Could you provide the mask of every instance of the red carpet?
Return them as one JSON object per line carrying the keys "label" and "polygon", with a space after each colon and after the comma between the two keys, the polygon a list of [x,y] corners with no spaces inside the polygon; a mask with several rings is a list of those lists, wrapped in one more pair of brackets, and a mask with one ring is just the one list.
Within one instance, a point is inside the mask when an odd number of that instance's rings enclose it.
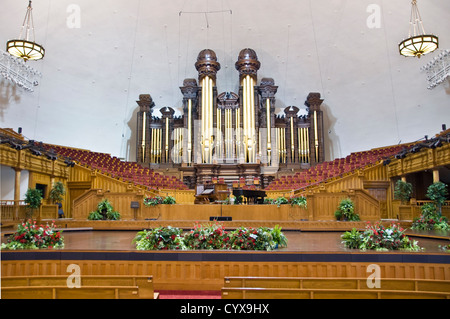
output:
{"label": "red carpet", "polygon": [[219,291],[192,291],[186,290],[187,291],[176,290],[157,290],[159,291],[154,291],[159,293],[159,299],[221,299],[221,292]]}

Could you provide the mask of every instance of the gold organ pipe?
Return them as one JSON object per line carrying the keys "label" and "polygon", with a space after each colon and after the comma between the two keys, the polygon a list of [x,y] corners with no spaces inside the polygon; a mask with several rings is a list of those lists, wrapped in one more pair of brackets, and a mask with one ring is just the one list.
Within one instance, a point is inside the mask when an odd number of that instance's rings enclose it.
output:
{"label": "gold organ pipe", "polygon": [[241,148],[241,137],[240,118],[240,108],[236,109],[236,155],[239,159],[240,156]]}
{"label": "gold organ pipe", "polygon": [[295,157],[295,153],[294,136],[294,128],[293,117],[291,117],[290,120],[290,130],[291,148],[291,159],[290,157],[291,163],[294,163]]}
{"label": "gold organ pipe", "polygon": [[165,161],[166,163],[169,162],[169,127],[169,118],[166,118],[165,125]]}
{"label": "gold organ pipe", "polygon": [[299,163],[303,163],[303,147],[302,132],[302,128],[297,128],[298,149]]}
{"label": "gold organ pipe", "polygon": [[158,129],[158,138],[157,142],[158,146],[157,148],[158,152],[158,162],[161,163],[162,163],[162,129]]}
{"label": "gold organ pipe", "polygon": [[308,128],[305,128],[306,141],[306,145],[305,145],[307,153],[306,153],[307,155],[307,159],[306,157],[308,164],[310,161],[310,156],[309,139],[309,132]]}
{"label": "gold organ pipe", "polygon": [[142,151],[142,162],[145,162],[145,158],[146,154],[145,153],[146,135],[146,112],[143,112],[143,121],[142,126],[143,124],[142,135],[142,145],[141,143]]}
{"label": "gold organ pipe", "polygon": [[254,146],[252,152],[252,162],[256,162],[257,147],[258,145],[256,142],[257,135],[256,134],[256,129],[255,110],[255,106],[254,85],[254,81],[253,77],[250,77],[251,81],[250,91],[251,103],[251,119],[252,123],[251,128],[252,141]]}
{"label": "gold organ pipe", "polygon": [[153,152],[154,148],[154,129],[151,129],[151,134],[150,151],[150,162],[153,163],[154,163],[154,150]]}
{"label": "gold organ pipe", "polygon": [[186,162],[191,163],[191,157],[192,145],[191,127],[192,123],[191,125],[192,118],[191,120],[192,114],[192,101],[190,98],[188,101],[188,125],[187,140],[188,138],[187,153],[188,158]]}
{"label": "gold organ pipe", "polygon": [[222,134],[222,117],[221,110],[219,109],[217,109],[217,126],[216,130],[217,134],[216,133],[217,149],[218,147],[217,152],[218,158],[221,158],[222,156]]}
{"label": "gold organ pipe", "polygon": [[270,167],[271,163],[271,124],[270,105],[270,100],[268,97],[266,100],[266,113],[267,133],[267,154],[268,158],[267,162]]}
{"label": "gold organ pipe", "polygon": [[318,148],[319,144],[318,137],[317,118],[317,111],[314,111],[314,129],[315,147],[315,161],[318,162]]}

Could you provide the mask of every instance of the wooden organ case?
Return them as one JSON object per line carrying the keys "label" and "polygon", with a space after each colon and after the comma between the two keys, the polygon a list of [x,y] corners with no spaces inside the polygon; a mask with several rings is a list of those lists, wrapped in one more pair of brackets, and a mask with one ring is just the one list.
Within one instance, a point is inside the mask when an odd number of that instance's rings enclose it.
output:
{"label": "wooden organ case", "polygon": [[195,66],[198,72],[198,80],[193,78],[185,79],[180,89],[183,97],[180,116],[175,116],[175,110],[169,106],[160,109],[161,117],[152,116],[155,105],[149,93],[140,95],[138,100],[136,160],[142,165],[157,169],[176,168],[181,171],[184,182],[192,188],[210,181],[214,178],[221,178],[228,186],[234,181],[244,179],[253,186],[253,180],[258,179],[258,187],[265,187],[276,175],[279,170],[306,169],[325,160],[324,141],[323,113],[320,107],[323,101],[319,93],[309,93],[305,102],[306,114],[299,115],[300,108],[293,106],[286,107],[280,114],[276,112],[276,95],[278,88],[272,78],[262,78],[258,86],[257,73],[260,67],[256,52],[248,47],[240,52],[235,66],[239,76],[239,92],[217,92],[216,75],[221,68],[214,51],[209,49],[202,50],[199,54]]}

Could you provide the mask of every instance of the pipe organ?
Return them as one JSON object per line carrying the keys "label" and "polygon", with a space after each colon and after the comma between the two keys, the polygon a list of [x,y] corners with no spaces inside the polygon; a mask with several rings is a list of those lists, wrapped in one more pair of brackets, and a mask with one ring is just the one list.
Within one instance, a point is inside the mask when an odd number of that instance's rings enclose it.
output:
{"label": "pipe organ", "polygon": [[323,114],[320,108],[323,101],[318,93],[310,93],[305,102],[307,113],[299,116],[300,109],[295,106],[290,106],[277,113],[275,96],[278,88],[272,78],[262,78],[259,84],[257,75],[260,65],[255,50],[247,48],[240,51],[235,67],[239,74],[239,92],[217,92],[216,75],[220,68],[215,52],[209,49],[202,50],[199,54],[195,65],[198,75],[198,80],[193,78],[185,79],[180,89],[183,97],[180,116],[175,116],[175,110],[169,106],[160,109],[161,117],[153,117],[154,102],[149,94],[140,95],[137,103],[140,107],[137,118],[137,142],[136,153],[137,161],[155,168],[182,167],[196,171],[201,167],[215,167],[214,175],[228,167],[241,167],[230,174],[241,175],[246,166],[252,167],[253,173],[262,174],[261,167],[272,168],[271,174],[282,168],[293,169],[307,168],[325,160],[323,134]]}

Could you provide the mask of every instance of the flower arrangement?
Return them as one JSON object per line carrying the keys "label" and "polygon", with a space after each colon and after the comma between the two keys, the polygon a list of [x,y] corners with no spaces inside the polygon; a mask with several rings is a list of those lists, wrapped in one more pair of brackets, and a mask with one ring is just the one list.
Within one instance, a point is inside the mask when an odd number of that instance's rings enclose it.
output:
{"label": "flower arrangement", "polygon": [[358,231],[354,228],[349,232],[345,232],[341,237],[346,247],[354,249],[359,249],[364,250],[368,249],[375,250],[403,250],[416,251],[421,250],[416,241],[411,241],[404,233],[405,230],[395,223],[391,224],[390,227],[385,227],[380,223],[376,223],[372,225],[368,222],[364,231],[362,232]]}
{"label": "flower arrangement", "polygon": [[223,225],[217,223],[204,225],[196,223],[193,230],[185,234],[184,239],[185,244],[188,249],[206,249],[210,250],[215,249],[231,249],[230,240],[230,234],[224,229]]}
{"label": "flower arrangement", "polygon": [[164,197],[157,195],[153,197],[145,197],[143,202],[145,206],[150,207],[156,206],[162,204],[176,204],[176,201],[174,197],[170,196]]}
{"label": "flower arrangement", "polygon": [[[287,239],[282,233],[278,233],[279,228],[275,231],[272,229],[264,227],[255,228],[251,228],[240,227],[231,233],[231,248],[239,250],[265,250],[270,251],[282,246],[287,246]],[[277,232],[278,237],[274,237],[274,232]]]}
{"label": "flower arrangement", "polygon": [[421,207],[421,211],[422,211],[421,215],[417,218],[415,218],[412,224],[411,228],[415,230],[446,230],[450,229],[447,218],[444,216],[440,216],[438,212],[435,204],[431,203],[427,203]]}
{"label": "flower arrangement", "polygon": [[186,249],[182,236],[182,230],[174,227],[169,226],[167,227],[161,227],[153,229],[141,231],[137,233],[137,236],[133,239],[133,243],[135,243],[138,250],[170,250],[168,249],[182,250]]}
{"label": "flower arrangement", "polygon": [[1,246],[2,249],[9,249],[13,250],[20,249],[25,249],[62,248],[64,245],[64,239],[61,235],[62,231],[56,231],[54,222],[50,225],[42,226],[44,225],[37,225],[36,222],[30,219],[18,225],[17,231],[9,237],[7,243],[3,243]]}
{"label": "flower arrangement", "polygon": [[148,230],[140,231],[133,240],[138,250],[164,250],[173,249],[177,250],[194,249],[208,249],[206,250],[221,249],[256,250],[273,250],[278,248],[287,246],[287,238],[281,231],[281,227],[275,226],[274,229],[264,227],[254,228],[249,228],[241,227],[233,231],[227,232],[222,225],[217,223],[203,225],[196,223],[193,229],[183,235],[181,229],[169,226]]}

